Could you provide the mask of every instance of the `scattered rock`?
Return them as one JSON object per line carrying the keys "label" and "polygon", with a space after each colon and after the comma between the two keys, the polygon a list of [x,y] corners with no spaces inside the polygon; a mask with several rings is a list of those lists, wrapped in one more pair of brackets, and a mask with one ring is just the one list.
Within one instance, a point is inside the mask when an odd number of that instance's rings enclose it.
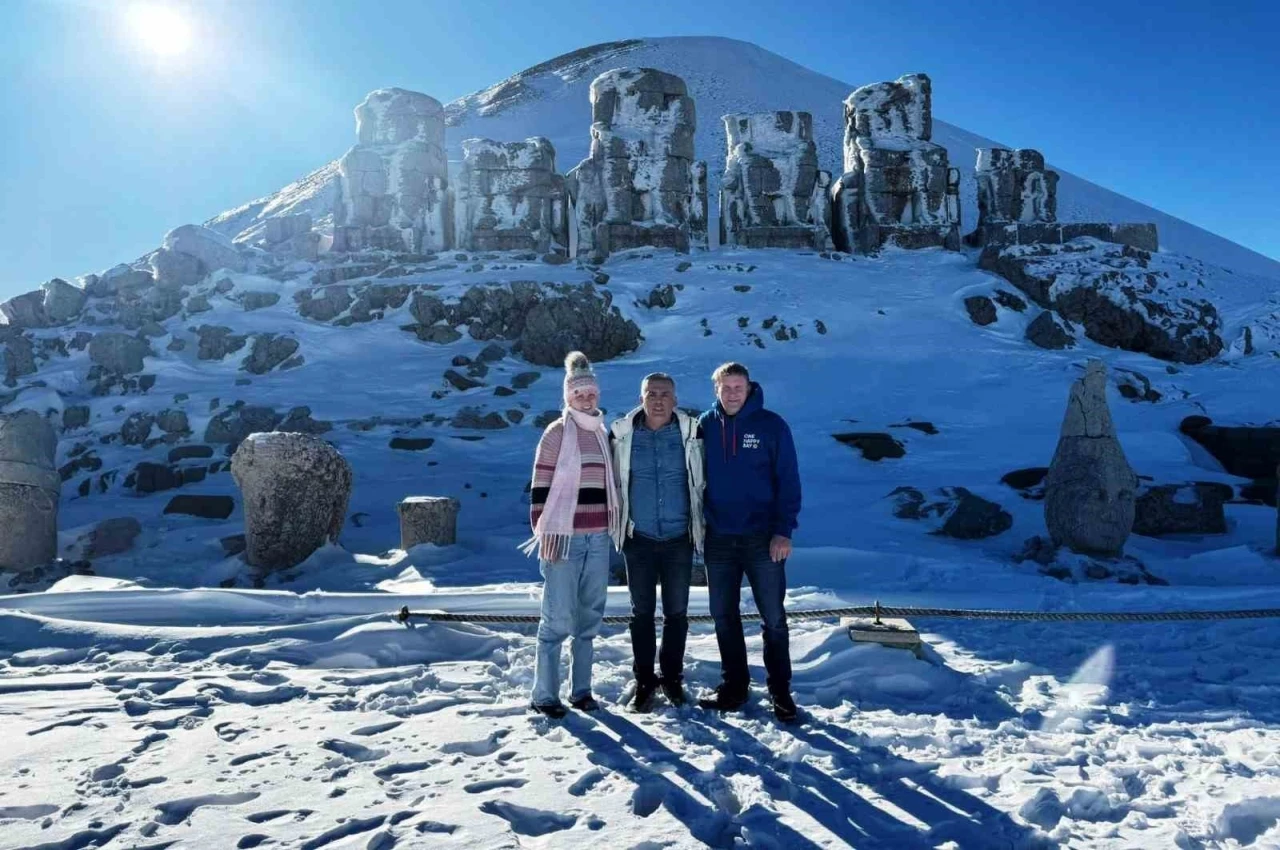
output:
{"label": "scattered rock", "polygon": [[889,427],[899,428],[905,427],[914,429],[928,435],[935,435],[940,432],[931,422],[923,421],[908,421],[903,423],[894,424]]}
{"label": "scattered rock", "polygon": [[422,451],[430,448],[435,442],[434,438],[425,438],[393,437],[389,444],[390,449],[409,451]]}
{"label": "scattered rock", "polygon": [[1158,537],[1173,534],[1225,534],[1227,530],[1224,503],[1234,497],[1234,490],[1230,485],[1207,482],[1194,482],[1187,484],[1160,485],[1149,487],[1136,498],[1132,532],[1141,536]]}
{"label": "scattered rock", "polygon": [[676,295],[674,287],[670,284],[663,284],[665,285],[656,286],[650,291],[643,305],[650,308],[664,309],[668,309],[675,306],[676,300]]}
{"label": "scattered rock", "polygon": [[517,390],[527,389],[529,387],[541,377],[541,373],[537,372],[523,372],[514,376],[511,381],[512,387]]}
{"label": "scattered rock", "polygon": [[1161,400],[1162,394],[1153,388],[1150,381],[1145,375],[1132,370],[1118,369],[1117,389],[1122,397],[1133,401],[1157,402]]}
{"label": "scattered rock", "polygon": [[246,545],[246,536],[242,533],[221,538],[219,542],[225,555],[230,558],[241,554],[245,551]]}
{"label": "scattered rock", "polygon": [[906,452],[904,445],[896,440],[891,435],[884,433],[862,432],[851,432],[832,435],[835,439],[843,444],[859,449],[866,460],[877,461],[887,458],[893,459],[905,456]]}
{"label": "scattered rock", "polygon": [[456,389],[460,391],[464,391],[483,386],[481,382],[472,379],[460,373],[453,369],[449,369],[444,374],[445,380]]}
{"label": "scattered rock", "polygon": [[997,320],[997,314],[994,303],[988,296],[972,296],[964,299],[964,305],[972,321],[976,324],[982,326],[990,325]]}
{"label": "scattered rock", "polygon": [[57,523],[61,477],[54,467],[58,437],[47,420],[32,410],[25,409],[11,414],[0,414],[0,530],[0,570],[25,570],[47,564],[57,556]]}
{"label": "scattered rock", "polygon": [[675,268],[676,273],[682,273],[688,270],[692,267],[691,263],[687,261],[681,261]]}
{"label": "scattered rock", "polygon": [[234,512],[235,504],[233,497],[222,495],[179,495],[172,498],[163,511],[165,515],[176,514],[186,515],[215,520],[225,520]]}
{"label": "scattered rock", "polygon": [[129,415],[120,431],[122,443],[126,445],[141,445],[146,442],[149,437],[156,418],[150,413],[140,412]]}
{"label": "scattered rock", "polygon": [[284,419],[271,408],[263,406],[246,406],[238,404],[223,411],[211,419],[205,431],[204,439],[205,443],[238,445],[252,433],[273,431]]}
{"label": "scattered rock", "polygon": [[189,224],[178,227],[166,234],[163,244],[166,249],[198,258],[209,272],[225,268],[238,272],[245,271],[246,263],[230,239],[215,231],[199,225]]}
{"label": "scattered rock", "polygon": [[207,459],[213,457],[213,450],[211,446],[195,444],[191,445],[179,446],[171,449],[168,455],[168,461],[172,464],[183,460],[194,459]]}
{"label": "scattered rock", "polygon": [[127,334],[116,332],[103,332],[95,335],[88,345],[88,349],[90,361],[107,373],[114,375],[129,375],[141,372],[144,367],[144,357],[152,354],[150,346],[147,342]]}
{"label": "scattered rock", "polygon": [[482,413],[480,408],[472,407],[464,407],[454,416],[450,423],[452,427],[461,429],[492,430],[502,429],[508,427],[508,423],[501,414],[494,412]]}
{"label": "scattered rock", "polygon": [[64,409],[62,417],[63,430],[73,430],[87,426],[90,420],[90,407],[83,405],[73,405]]}
{"label": "scattered rock", "polygon": [[167,409],[156,415],[155,423],[161,430],[168,434],[185,435],[190,433],[190,427],[188,418],[185,412],[179,410]]}
{"label": "scattered rock", "polygon": [[1280,462],[1280,427],[1246,427],[1213,425],[1211,419],[1205,416],[1189,416],[1182,420],[1178,430],[1207,450],[1232,475],[1256,479],[1271,478]]}
{"label": "scattered rock", "polygon": [[944,487],[939,491],[940,499],[929,502],[924,493],[913,487],[897,487],[890,495],[895,501],[894,515],[899,518],[916,520],[933,519],[941,521],[931,533],[961,539],[982,539],[1000,534],[1012,527],[1012,516],[998,504],[982,498],[961,487]]}
{"label": "scattered rock", "polygon": [[509,397],[516,394],[515,390],[505,386],[497,386],[494,391],[494,395],[498,397]]}
{"label": "scattered rock", "polygon": [[273,306],[279,302],[281,296],[278,292],[256,291],[247,291],[241,294],[240,301],[242,308],[247,312],[267,308]]}
{"label": "scattered rock", "polygon": [[499,361],[506,357],[507,353],[506,349],[502,346],[495,343],[490,343],[481,350],[477,357],[480,362],[487,363],[491,363]]}
{"label": "scattered rock", "polygon": [[148,494],[178,488],[182,485],[181,471],[166,465],[149,462],[141,462],[135,466],[134,470],[126,480],[126,487],[132,487],[138,494]]}
{"label": "scattered rock", "polygon": [[306,406],[300,406],[291,409],[277,430],[284,432],[300,433],[316,435],[328,432],[333,428],[332,422],[323,420],[316,420],[312,418],[312,410]]}
{"label": "scattered rock", "polygon": [[294,297],[298,307],[299,314],[306,318],[322,322],[330,321],[350,308],[354,300],[347,285],[336,284],[311,290],[301,290]]}
{"label": "scattered rock", "polygon": [[266,374],[293,356],[300,346],[297,339],[272,333],[262,333],[255,336],[251,352],[242,362],[241,369],[252,374],[259,375]]}
{"label": "scattered rock", "polygon": [[229,354],[234,353],[243,348],[247,341],[247,335],[235,335],[230,327],[202,325],[195,329],[199,339],[197,356],[199,360],[221,360]]}
{"label": "scattered rock", "polygon": [[1040,348],[1050,350],[1059,350],[1074,347],[1075,340],[1071,333],[1057,319],[1050,311],[1044,311],[1028,325],[1025,331],[1025,338]]}
{"label": "scattered rock", "polygon": [[91,561],[101,558],[124,553],[132,549],[135,540],[142,531],[142,526],[133,516],[108,519],[98,523],[87,535],[83,557]]}
{"label": "scattered rock", "polygon": [[162,247],[150,256],[149,261],[156,286],[164,289],[177,290],[196,285],[203,277],[206,271],[203,264],[199,258]]}
{"label": "scattered rock", "polygon": [[1022,497],[1031,500],[1043,500],[1044,494],[1043,481],[1048,471],[1048,467],[1034,467],[1015,470],[1005,474],[1001,479],[1001,483],[1019,491]]}
{"label": "scattered rock", "polygon": [[560,418],[562,411],[558,410],[546,410],[535,417],[532,421],[533,426],[540,430],[544,429],[553,422]]}
{"label": "scattered rock", "polygon": [[1025,311],[1028,305],[1023,299],[1012,293],[1005,290],[997,289],[992,297],[993,297],[996,303],[1006,308],[1020,313]]}

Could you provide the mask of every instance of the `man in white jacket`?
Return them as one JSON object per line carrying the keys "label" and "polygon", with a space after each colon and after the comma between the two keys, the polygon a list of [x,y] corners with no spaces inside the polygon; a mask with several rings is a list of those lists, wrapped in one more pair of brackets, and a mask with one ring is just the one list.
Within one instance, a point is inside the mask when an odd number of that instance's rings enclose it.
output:
{"label": "man in white jacket", "polygon": [[[613,423],[610,432],[622,503],[622,539],[617,542],[624,555],[632,607],[631,633],[636,687],[632,708],[643,713],[652,709],[655,692],[660,686],[671,705],[684,705],[683,662],[688,628],[687,611],[694,551],[703,549],[704,525],[702,501],[704,468],[696,420],[677,409],[675,380],[663,372],[646,375],[641,386],[641,405]],[[663,629],[660,653],[656,646],[655,617],[658,585],[662,588]],[[655,655],[661,674],[654,673]]]}

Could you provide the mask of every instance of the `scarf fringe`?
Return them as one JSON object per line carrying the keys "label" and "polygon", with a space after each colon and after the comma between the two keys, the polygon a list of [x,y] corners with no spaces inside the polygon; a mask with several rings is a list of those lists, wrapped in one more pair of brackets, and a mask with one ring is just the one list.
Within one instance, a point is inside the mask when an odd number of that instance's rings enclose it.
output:
{"label": "scarf fringe", "polygon": [[536,534],[518,547],[526,556],[531,556],[537,551],[539,559],[551,562],[559,562],[567,559],[573,535],[557,534]]}

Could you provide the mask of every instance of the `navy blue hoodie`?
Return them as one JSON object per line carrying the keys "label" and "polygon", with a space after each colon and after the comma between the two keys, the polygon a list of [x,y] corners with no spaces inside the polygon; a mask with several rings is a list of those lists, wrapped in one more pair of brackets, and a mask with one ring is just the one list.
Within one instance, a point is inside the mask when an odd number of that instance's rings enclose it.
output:
{"label": "navy blue hoodie", "polygon": [[718,401],[698,419],[698,424],[703,437],[706,475],[704,510],[708,530],[722,534],[766,534],[792,537],[801,507],[801,490],[796,453],[790,429],[780,416],[764,408],[764,393],[758,383],[750,382],[747,400],[737,415],[729,416]]}

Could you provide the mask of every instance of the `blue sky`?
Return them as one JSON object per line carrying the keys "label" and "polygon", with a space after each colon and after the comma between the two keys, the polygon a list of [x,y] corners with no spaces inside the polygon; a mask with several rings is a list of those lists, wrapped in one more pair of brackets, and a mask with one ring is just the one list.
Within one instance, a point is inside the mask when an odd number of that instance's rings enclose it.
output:
{"label": "blue sky", "polygon": [[447,101],[571,49],[603,41],[641,36],[718,35],[751,41],[829,76],[857,85],[924,70],[935,80],[938,117],[988,137],[1045,150],[1056,165],[1280,260],[1280,14],[1275,3],[1064,3],[1052,6],[1024,2],[937,3],[655,2],[636,4],[542,0],[538,3],[308,0],[212,0],[169,3],[188,21],[193,37],[188,51],[162,59],[130,27],[132,0],[5,0],[0,6],[0,88],[2,187],[0,194],[0,298],[31,289],[52,276],[70,277],[142,256],[173,226],[206,218],[276,189],[342,153],[353,141],[352,107],[371,89],[399,84]]}

